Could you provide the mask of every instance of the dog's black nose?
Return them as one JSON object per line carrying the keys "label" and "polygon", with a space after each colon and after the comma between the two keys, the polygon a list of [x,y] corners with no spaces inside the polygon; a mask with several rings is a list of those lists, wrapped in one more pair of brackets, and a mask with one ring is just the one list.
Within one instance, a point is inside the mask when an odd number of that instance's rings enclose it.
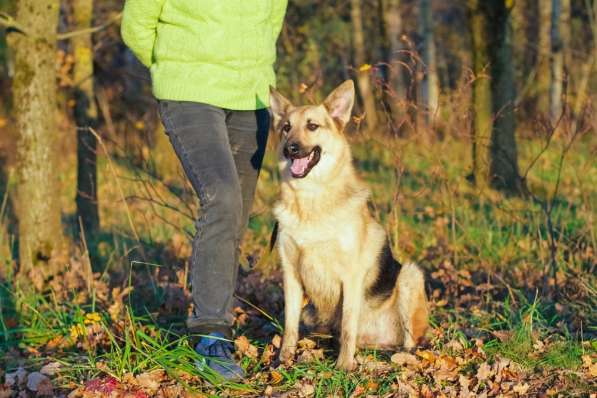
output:
{"label": "dog's black nose", "polygon": [[299,152],[300,148],[298,144],[296,143],[290,143],[286,145],[287,152],[291,155],[297,155]]}

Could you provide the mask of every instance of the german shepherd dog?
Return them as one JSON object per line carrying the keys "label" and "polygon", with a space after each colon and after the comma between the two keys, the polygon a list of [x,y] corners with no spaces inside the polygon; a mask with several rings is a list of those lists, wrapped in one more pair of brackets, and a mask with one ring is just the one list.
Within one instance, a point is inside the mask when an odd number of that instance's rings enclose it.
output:
{"label": "german shepherd dog", "polygon": [[357,347],[392,349],[402,345],[407,349],[413,348],[423,336],[428,326],[428,311],[422,271],[414,264],[401,265],[393,258],[384,229],[371,215],[368,207],[369,189],[356,175],[349,145],[343,131],[351,116],[355,96],[354,83],[348,80],[335,89],[322,104],[315,106],[294,106],[275,90],[271,88],[271,110],[273,117],[273,129],[281,134],[279,157],[279,168],[281,175],[281,198],[273,210],[279,225],[278,246],[284,274],[285,330],[279,359],[285,363],[294,357],[299,333],[299,325],[305,293],[310,302],[310,316],[304,317],[306,323],[333,331],[339,335],[340,351],[336,366],[349,371],[355,368],[355,354]]}

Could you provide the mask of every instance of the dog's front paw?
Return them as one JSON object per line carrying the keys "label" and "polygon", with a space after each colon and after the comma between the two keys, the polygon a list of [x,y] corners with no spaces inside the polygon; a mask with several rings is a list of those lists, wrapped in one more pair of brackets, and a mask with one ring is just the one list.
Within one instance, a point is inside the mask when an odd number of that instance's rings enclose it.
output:
{"label": "dog's front paw", "polygon": [[354,370],[357,366],[356,360],[352,357],[342,356],[340,356],[337,361],[336,364],[336,368],[349,372]]}
{"label": "dog's front paw", "polygon": [[279,358],[280,362],[285,363],[289,363],[293,361],[296,353],[296,347],[294,346],[288,346],[282,345],[281,352],[280,350]]}

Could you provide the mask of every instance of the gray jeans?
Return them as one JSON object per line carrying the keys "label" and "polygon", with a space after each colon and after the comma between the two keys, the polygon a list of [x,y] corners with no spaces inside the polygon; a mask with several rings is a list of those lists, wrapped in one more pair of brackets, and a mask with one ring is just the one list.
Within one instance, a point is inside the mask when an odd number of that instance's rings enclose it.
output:
{"label": "gray jeans", "polygon": [[161,118],[174,149],[199,199],[200,205],[200,215],[196,223],[196,234],[193,241],[190,271],[194,313],[186,322],[190,332],[204,334],[216,331],[229,335],[233,319],[232,306],[238,271],[239,244],[247,225],[258,177],[265,151],[269,128],[269,113],[265,109],[254,111],[233,111],[195,102],[160,101],[159,108]]}

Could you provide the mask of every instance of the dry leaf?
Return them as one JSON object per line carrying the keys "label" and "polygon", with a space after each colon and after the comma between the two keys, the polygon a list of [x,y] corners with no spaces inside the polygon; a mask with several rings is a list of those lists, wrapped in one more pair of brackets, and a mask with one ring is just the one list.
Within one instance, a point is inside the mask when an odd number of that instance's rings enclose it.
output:
{"label": "dry leaf", "polygon": [[271,397],[273,394],[273,387],[268,385],[264,391],[264,396],[269,397]]}
{"label": "dry leaf", "polygon": [[40,373],[45,374],[43,375],[52,376],[59,372],[61,366],[63,366],[58,362],[52,362],[48,364],[47,364],[40,369]]}
{"label": "dry leaf", "polygon": [[524,383],[522,384],[518,384],[513,387],[513,392],[517,393],[521,395],[522,395],[526,394],[530,387],[528,383]]}
{"label": "dry leaf", "polygon": [[270,373],[270,379],[272,384],[275,385],[279,384],[283,379],[284,378],[282,374],[279,372],[275,370],[272,370]]}
{"label": "dry leaf", "polygon": [[485,362],[479,366],[479,367],[477,371],[476,378],[480,381],[488,379],[493,373],[491,369],[490,365]]}
{"label": "dry leaf", "polygon": [[15,372],[7,373],[6,372],[5,379],[5,385],[6,385],[10,387],[18,385],[24,385],[27,380],[27,376],[28,372],[21,367],[19,367]]}
{"label": "dry leaf", "polygon": [[27,388],[31,391],[38,392],[39,395],[52,395],[53,389],[52,385],[48,377],[39,372],[33,372],[28,375],[27,382]]}
{"label": "dry leaf", "polygon": [[364,387],[360,385],[358,385],[350,396],[350,398],[355,398],[360,396],[366,393],[367,391],[368,390]]}
{"label": "dry leaf", "polygon": [[273,338],[272,340],[272,344],[276,349],[280,349],[281,345],[281,340],[282,340],[280,336],[276,334]]}
{"label": "dry leaf", "polygon": [[299,393],[301,397],[307,397],[311,396],[315,394],[315,389],[313,385],[305,382],[301,383],[300,383],[298,387]]}
{"label": "dry leaf", "polygon": [[268,343],[265,347],[261,357],[261,361],[264,365],[268,366],[272,361],[272,360],[275,356],[275,353],[273,345],[269,344]]}
{"label": "dry leaf", "polygon": [[301,363],[305,363],[312,362],[318,360],[323,360],[324,356],[323,349],[308,349],[310,350],[305,350],[298,356],[297,361],[297,362]]}
{"label": "dry leaf", "polygon": [[251,344],[246,336],[241,336],[234,341],[237,352],[243,355],[254,359],[258,357],[258,348]]}
{"label": "dry leaf", "polygon": [[424,360],[426,360],[431,363],[434,363],[436,359],[436,355],[432,352],[427,350],[423,351],[419,350],[415,353]]}
{"label": "dry leaf", "polygon": [[161,370],[154,370],[154,371],[143,373],[135,377],[136,380],[139,386],[145,390],[153,394],[159,389],[160,385],[164,378],[164,372]]}
{"label": "dry leaf", "polygon": [[316,343],[314,341],[307,338],[304,338],[298,341],[298,347],[304,349],[313,349],[316,347]]}
{"label": "dry leaf", "polygon": [[413,366],[417,364],[418,364],[418,362],[417,358],[413,355],[409,353],[405,352],[400,352],[393,354],[391,357],[391,362],[398,364],[400,366],[410,365]]}

